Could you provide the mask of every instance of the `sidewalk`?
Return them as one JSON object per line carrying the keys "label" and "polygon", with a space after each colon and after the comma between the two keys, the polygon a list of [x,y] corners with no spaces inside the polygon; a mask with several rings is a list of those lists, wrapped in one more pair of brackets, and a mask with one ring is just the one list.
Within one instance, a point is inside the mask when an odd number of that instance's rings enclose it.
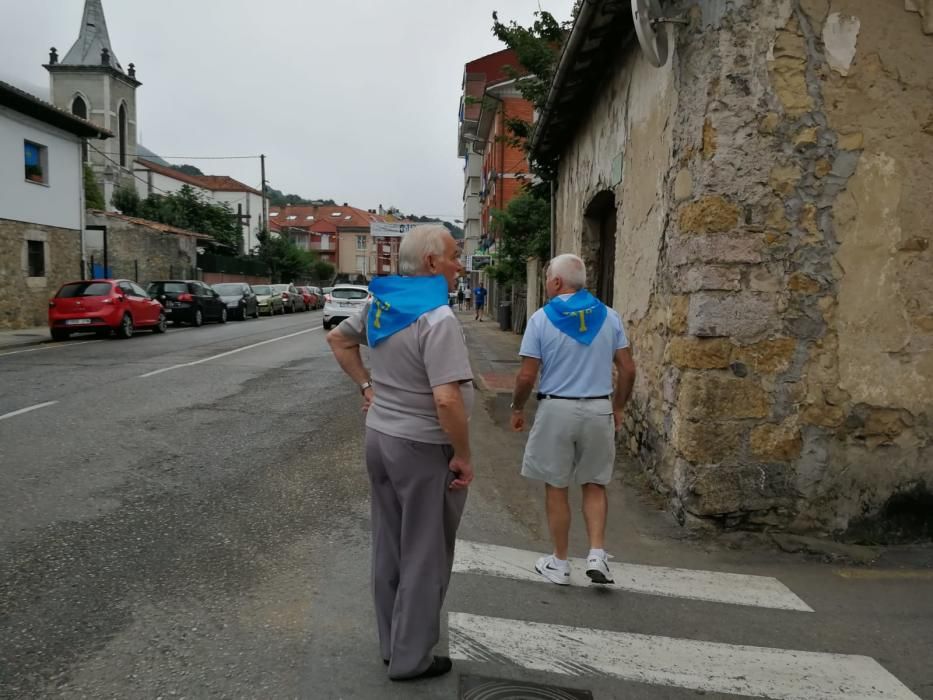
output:
{"label": "sidewalk", "polygon": [[[687,559],[717,552],[721,555],[731,552],[742,560],[764,562],[770,556],[783,556],[794,562],[815,561],[881,566],[933,567],[933,545],[868,546],[839,543],[829,539],[784,533],[700,530],[681,527],[670,513],[664,498],[647,483],[641,468],[621,451],[618,456],[615,476],[608,490],[611,505],[607,536],[629,554],[659,563],[676,551]],[[471,311],[456,312],[463,326],[478,388],[488,420],[477,421],[486,455],[499,471],[519,473],[527,433],[517,434],[510,430],[510,405],[515,376],[520,366],[519,350],[522,336],[503,330],[492,320],[476,322]],[[537,513],[527,519],[538,523],[537,533],[546,536],[546,521],[537,485],[516,477],[507,488],[527,504],[533,504]],[[532,422],[538,403],[532,395],[527,405],[526,418]],[[573,538],[582,545],[581,528],[577,522]],[[571,497],[576,512],[579,499],[572,492]]]}
{"label": "sidewalk", "polygon": [[9,330],[0,330],[0,350],[32,345],[51,341],[49,331],[47,326],[42,326],[38,327]]}

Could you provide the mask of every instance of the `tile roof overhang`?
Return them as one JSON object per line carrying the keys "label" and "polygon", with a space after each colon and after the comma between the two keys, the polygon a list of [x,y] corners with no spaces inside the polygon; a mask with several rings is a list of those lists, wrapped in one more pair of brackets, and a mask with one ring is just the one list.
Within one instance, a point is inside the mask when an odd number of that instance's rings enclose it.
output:
{"label": "tile roof overhang", "polygon": [[569,35],[563,47],[545,104],[534,130],[530,146],[532,156],[539,160],[558,154],[575,132],[602,84],[605,77],[618,63],[635,40],[631,0],[589,0],[583,3]]}
{"label": "tile roof overhang", "polygon": [[80,118],[9,84],[0,81],[0,105],[34,118],[63,130],[79,137],[105,139],[113,137],[113,133],[89,121]]}

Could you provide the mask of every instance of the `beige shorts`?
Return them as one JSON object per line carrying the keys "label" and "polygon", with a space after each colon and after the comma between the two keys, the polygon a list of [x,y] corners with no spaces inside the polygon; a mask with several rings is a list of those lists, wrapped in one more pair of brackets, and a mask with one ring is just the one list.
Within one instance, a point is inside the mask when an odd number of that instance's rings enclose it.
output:
{"label": "beige shorts", "polygon": [[563,488],[573,483],[580,485],[590,483],[605,485],[612,479],[615,457],[615,430],[611,399],[572,400],[554,399],[542,399],[539,404],[532,429],[526,445],[521,474],[526,477],[543,481],[552,486]]}

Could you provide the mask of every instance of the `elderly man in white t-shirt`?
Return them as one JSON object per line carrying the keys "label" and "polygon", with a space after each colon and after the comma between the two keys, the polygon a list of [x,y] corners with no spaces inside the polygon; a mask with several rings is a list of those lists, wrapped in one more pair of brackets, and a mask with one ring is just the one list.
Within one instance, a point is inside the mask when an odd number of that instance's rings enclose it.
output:
{"label": "elderly man in white t-shirt", "polygon": [[[568,553],[571,518],[567,488],[572,484],[581,485],[584,517],[590,544],[586,572],[593,583],[612,583],[604,541],[608,506],[606,487],[612,477],[615,455],[615,433],[622,425],[623,410],[634,384],[635,366],[620,316],[586,291],[586,269],[581,258],[570,254],[555,257],[547,268],[546,289],[550,302],[530,318],[520,350],[522,361],[513,395],[511,425],[517,432],[525,428],[524,408],[540,371],[539,404],[523,460],[522,476],[545,482],[547,514],[554,552],[537,560],[536,571],[553,583],[569,585],[570,571]],[[613,364],[618,370],[618,384],[613,388]]]}

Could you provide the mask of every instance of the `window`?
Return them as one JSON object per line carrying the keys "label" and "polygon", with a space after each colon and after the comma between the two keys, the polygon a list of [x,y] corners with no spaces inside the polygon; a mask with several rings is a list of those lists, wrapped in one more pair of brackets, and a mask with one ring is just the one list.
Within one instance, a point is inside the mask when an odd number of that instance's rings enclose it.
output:
{"label": "window", "polygon": [[134,283],[131,283],[130,286],[135,296],[143,298],[149,298],[149,294],[138,285]]}
{"label": "window", "polygon": [[29,141],[24,141],[24,164],[25,180],[39,184],[48,184],[48,150],[45,146]]}
{"label": "window", "polygon": [[88,118],[88,110],[87,105],[83,98],[80,95],[76,95],[72,104],[72,113],[79,118],[86,119]]}
{"label": "window", "polygon": [[45,245],[43,241],[28,240],[27,243],[27,252],[29,277],[45,277]]}
{"label": "window", "polygon": [[366,250],[366,235],[358,235],[356,241],[356,246],[357,250]]}
{"label": "window", "polygon": [[366,261],[364,256],[356,256],[356,271],[359,273],[365,273],[365,263]]}
{"label": "window", "polygon": [[119,131],[119,143],[120,165],[126,168],[127,162],[127,113],[125,105],[121,103],[119,110],[119,121],[118,125]]}
{"label": "window", "polygon": [[111,284],[103,282],[81,282],[64,285],[57,294],[57,298],[91,297],[98,296],[106,296],[110,294],[111,290]]}
{"label": "window", "polygon": [[369,295],[368,291],[360,289],[350,288],[343,288],[337,287],[332,292],[332,297],[337,299],[358,300],[367,299]]}

